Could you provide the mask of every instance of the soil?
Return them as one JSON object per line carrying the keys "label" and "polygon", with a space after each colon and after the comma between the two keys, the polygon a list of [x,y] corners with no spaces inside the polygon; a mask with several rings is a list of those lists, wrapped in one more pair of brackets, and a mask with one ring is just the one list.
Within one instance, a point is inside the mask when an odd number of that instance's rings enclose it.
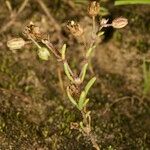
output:
{"label": "soil", "polygon": [[[5,0],[1,0],[0,13],[0,107],[0,150],[93,150],[90,140],[85,137],[77,130],[70,129],[70,122],[78,122],[82,120],[80,112],[71,104],[66,95],[65,89],[68,84],[67,79],[64,74],[62,66],[58,63],[52,54],[49,61],[41,61],[37,56],[36,47],[30,43],[20,50],[10,50],[7,46],[7,41],[15,37],[20,37],[25,38],[22,33],[24,27],[31,21],[40,27],[43,32],[49,34],[50,39],[56,48],[61,48],[63,43],[66,43],[68,48],[67,53],[69,62],[76,73],[80,66],[82,58],[82,50],[83,46],[80,38],[76,39],[69,33],[66,27],[66,22],[71,19],[79,21],[86,32],[91,26],[92,19],[86,13],[87,3],[75,3],[74,1],[60,0],[51,1],[43,0],[48,9],[48,15],[44,10],[39,1],[32,0],[28,1],[23,10],[15,16],[23,1],[11,0],[7,4]],[[102,6],[106,8],[109,13],[105,17],[111,20],[121,15],[127,18],[129,23],[125,28],[117,30],[110,28],[106,29],[103,38],[98,41],[98,45],[94,53],[91,61],[93,73],[89,71],[85,81],[88,81],[94,74],[97,78],[96,82],[89,94],[90,100],[87,108],[91,111],[92,121],[92,128],[98,144],[102,150],[150,150],[150,89],[144,94],[144,83],[143,62],[145,57],[148,67],[150,58],[150,51],[149,47],[150,41],[149,35],[150,31],[150,11],[149,6],[144,5],[114,6],[111,1],[102,1]],[[64,87],[62,87],[60,80],[61,75]],[[8,8],[8,4],[12,4],[12,10]],[[87,39],[89,35],[87,31],[86,35]]]}

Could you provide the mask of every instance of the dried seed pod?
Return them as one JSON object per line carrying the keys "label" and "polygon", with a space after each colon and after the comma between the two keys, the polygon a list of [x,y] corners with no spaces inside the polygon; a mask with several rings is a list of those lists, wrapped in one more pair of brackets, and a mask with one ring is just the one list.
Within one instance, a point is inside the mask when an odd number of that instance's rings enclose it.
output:
{"label": "dried seed pod", "polygon": [[72,83],[72,85],[71,83],[68,87],[69,91],[72,96],[79,96],[80,94],[80,90],[79,86],[76,85]]}
{"label": "dried seed pod", "polygon": [[21,38],[14,38],[10,40],[7,42],[7,48],[8,46],[10,50],[13,50],[20,49],[24,46],[26,42]]}
{"label": "dried seed pod", "polygon": [[67,27],[74,36],[77,37],[81,36],[83,33],[83,29],[79,24],[74,21],[69,21],[67,25]]}
{"label": "dried seed pod", "polygon": [[115,19],[112,21],[112,26],[115,28],[122,28],[126,26],[128,24],[128,20],[126,18],[120,17]]}
{"label": "dried seed pod", "polygon": [[32,22],[30,22],[30,24],[26,26],[23,32],[24,35],[28,37],[29,34],[33,39],[35,39],[39,40],[43,37],[43,33],[41,32],[39,27],[37,26]]}
{"label": "dried seed pod", "polygon": [[89,3],[88,10],[88,14],[93,17],[97,16],[99,12],[100,8],[100,4],[96,1],[93,1]]}

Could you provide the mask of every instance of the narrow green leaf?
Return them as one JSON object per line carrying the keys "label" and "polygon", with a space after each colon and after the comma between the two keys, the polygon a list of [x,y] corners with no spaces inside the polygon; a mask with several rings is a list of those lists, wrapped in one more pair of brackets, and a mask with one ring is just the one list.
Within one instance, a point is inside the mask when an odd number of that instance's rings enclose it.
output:
{"label": "narrow green leaf", "polygon": [[66,44],[64,44],[61,50],[62,58],[62,60],[65,60],[65,56],[66,48]]}
{"label": "narrow green leaf", "polygon": [[123,5],[136,4],[150,4],[150,0],[116,0],[115,3],[116,7],[118,5]]}
{"label": "narrow green leaf", "polygon": [[104,35],[105,32],[104,31],[100,31],[100,33],[99,31],[97,35],[99,36],[99,37],[103,35]]}
{"label": "narrow green leaf", "polygon": [[89,99],[86,99],[83,104],[82,107],[82,109],[86,106],[89,101]]}
{"label": "narrow green leaf", "polygon": [[68,65],[65,61],[64,64],[64,70],[69,80],[70,79],[73,83],[74,81],[72,75],[71,75],[69,70]]}
{"label": "narrow green leaf", "polygon": [[87,58],[89,58],[90,57],[92,52],[96,47],[95,45],[91,47],[87,50],[86,57]]}
{"label": "narrow green leaf", "polygon": [[82,91],[81,95],[80,96],[78,104],[79,110],[82,110],[83,109],[83,105],[85,100],[85,94],[86,96],[85,91]]}
{"label": "narrow green leaf", "polygon": [[89,90],[92,86],[96,80],[96,77],[93,77],[87,84],[85,88],[85,92],[87,96]]}
{"label": "narrow green leaf", "polygon": [[83,122],[81,122],[79,123],[82,130],[84,130],[84,127]]}
{"label": "narrow green leaf", "polygon": [[80,78],[83,83],[85,76],[87,70],[88,64],[87,62],[83,67],[80,74]]}
{"label": "narrow green leaf", "polygon": [[69,99],[72,103],[73,104],[77,107],[78,107],[77,103],[76,102],[72,96],[71,95],[69,91],[69,88],[67,86],[67,94]]}
{"label": "narrow green leaf", "polygon": [[[143,86],[144,86],[143,93],[144,95],[147,95],[150,92],[150,64],[148,64],[146,62],[145,57],[143,61],[143,77],[144,77],[144,85]],[[149,65],[147,66],[147,65]],[[149,66],[149,67],[148,66]]]}

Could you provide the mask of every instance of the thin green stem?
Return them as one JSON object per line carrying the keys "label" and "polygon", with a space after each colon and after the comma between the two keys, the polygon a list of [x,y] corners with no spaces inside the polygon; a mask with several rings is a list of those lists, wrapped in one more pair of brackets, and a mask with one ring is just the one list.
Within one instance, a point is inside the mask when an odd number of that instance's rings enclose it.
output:
{"label": "thin green stem", "polygon": [[41,46],[29,35],[28,34],[29,39],[40,49],[41,49]]}
{"label": "thin green stem", "polygon": [[95,39],[96,29],[95,20],[95,16],[93,16],[92,19],[92,37],[94,41]]}

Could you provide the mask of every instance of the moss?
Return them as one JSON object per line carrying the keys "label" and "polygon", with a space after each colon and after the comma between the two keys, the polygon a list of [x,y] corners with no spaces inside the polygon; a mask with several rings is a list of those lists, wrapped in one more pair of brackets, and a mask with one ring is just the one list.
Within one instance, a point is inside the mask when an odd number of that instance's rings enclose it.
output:
{"label": "moss", "polygon": [[136,46],[138,50],[142,53],[147,53],[149,49],[149,45],[146,41],[142,40],[138,40],[140,41],[137,41]]}

